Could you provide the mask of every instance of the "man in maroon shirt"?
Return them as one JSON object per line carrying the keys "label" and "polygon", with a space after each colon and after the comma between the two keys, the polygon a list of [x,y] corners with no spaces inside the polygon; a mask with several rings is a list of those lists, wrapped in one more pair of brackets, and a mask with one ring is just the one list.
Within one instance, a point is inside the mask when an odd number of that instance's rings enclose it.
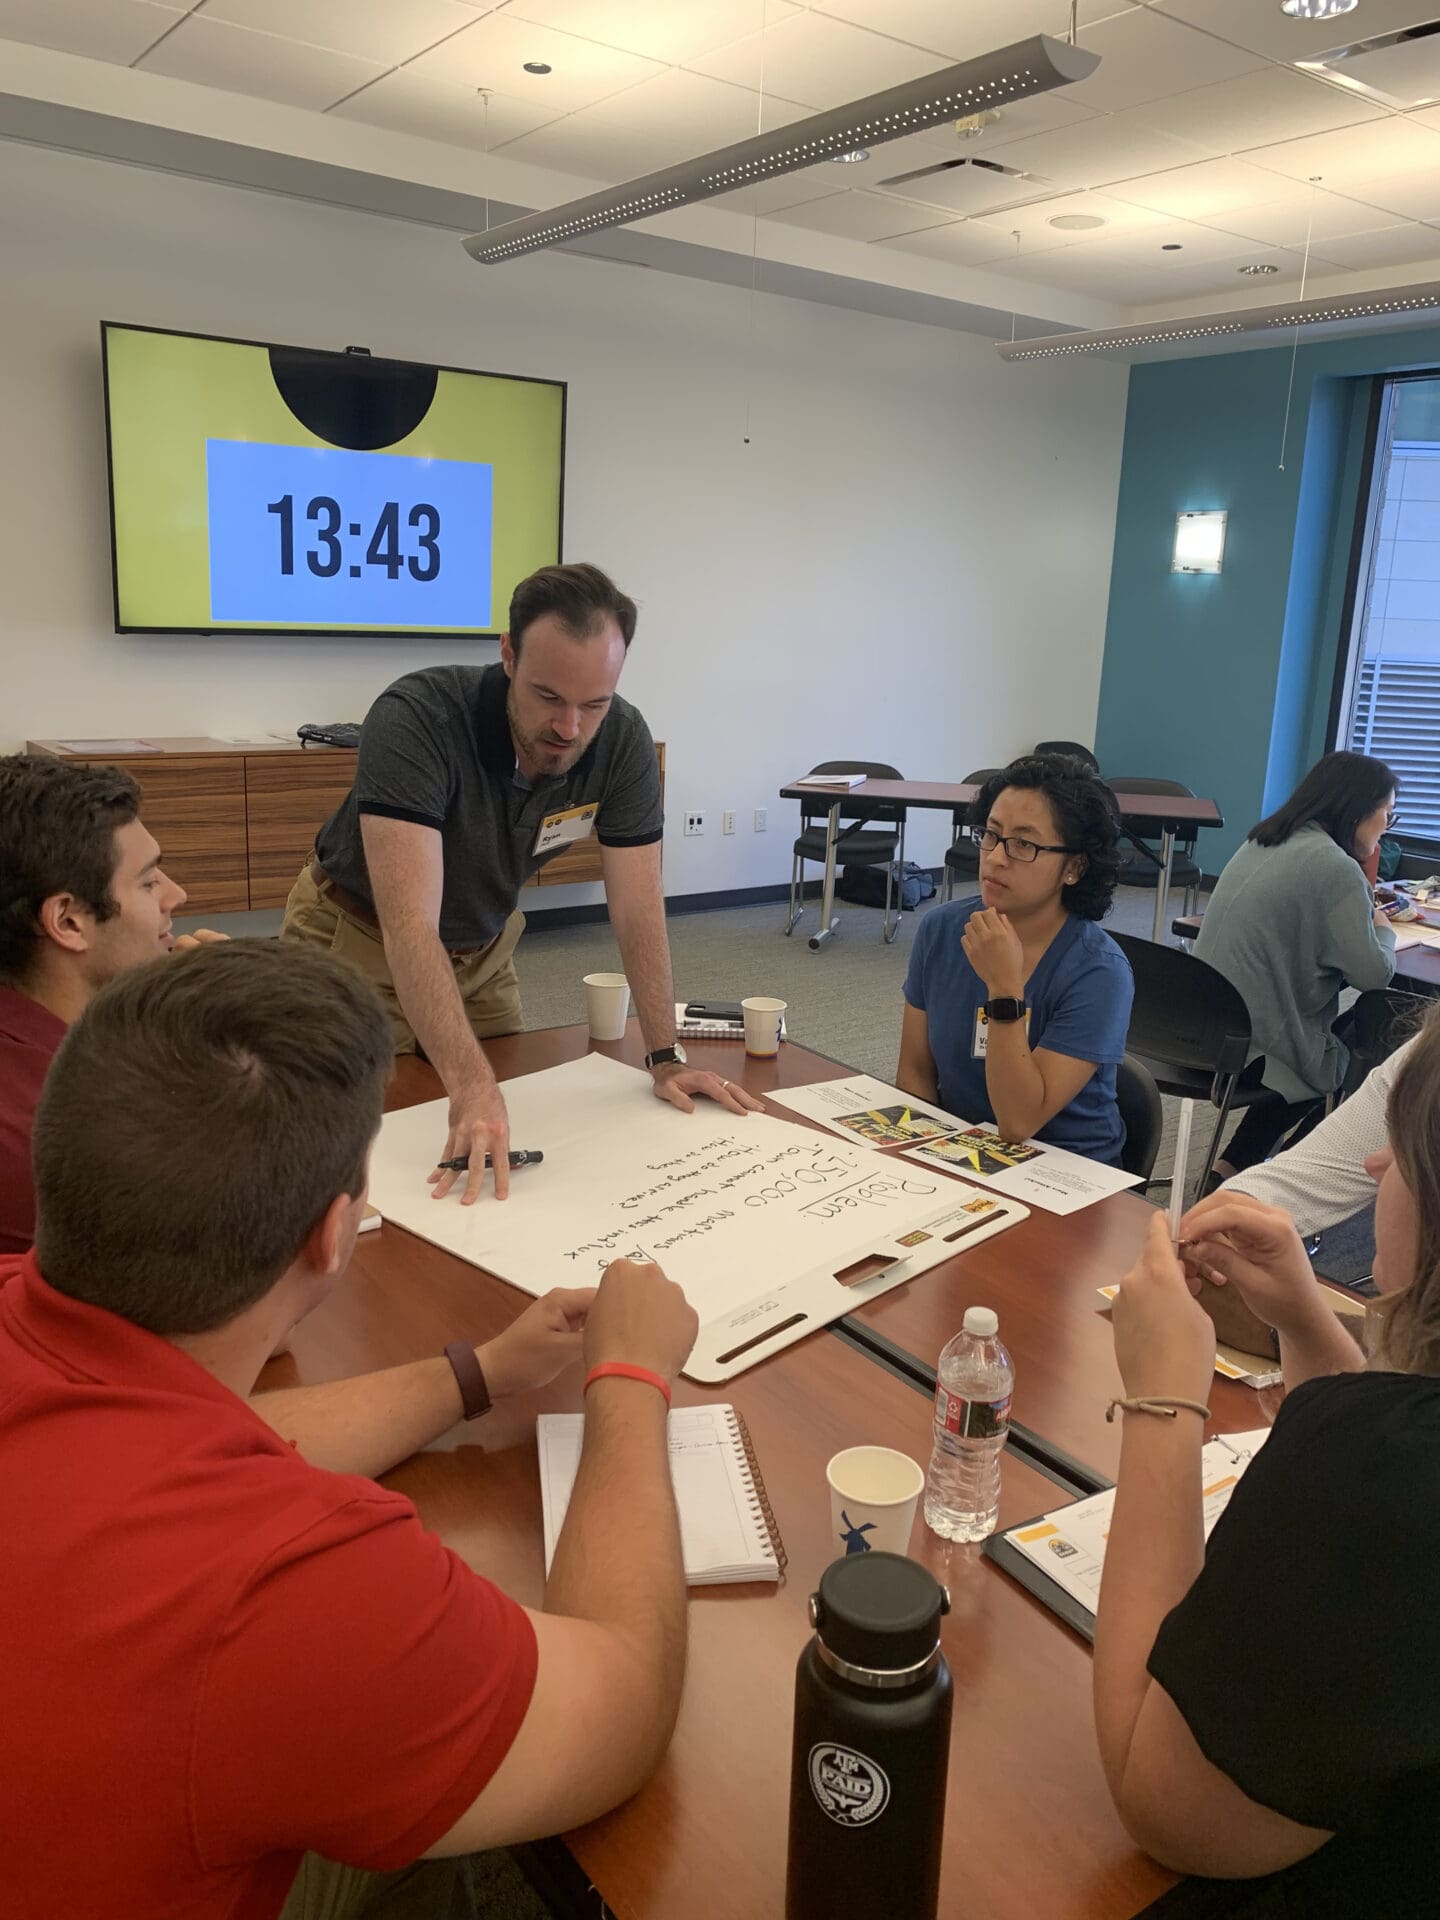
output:
{"label": "man in maroon shirt", "polygon": [[41,1088],[66,1028],[107,980],[162,951],[223,938],[211,932],[174,939],[170,923],[187,896],[160,868],[161,850],[139,818],[140,790],[119,768],[76,765],[46,756],[0,756],[0,1252],[21,1251],[33,1240],[34,1208],[30,1160],[30,1132]]}
{"label": "man in maroon shirt", "polygon": [[[446,1354],[357,1379],[247,1398],[275,1342],[345,1280],[393,1049],[384,1008],[360,973],[321,951],[246,940],[131,969],[96,994],[57,1052],[35,1119],[36,1247],[0,1272],[0,1646],[0,1794],[6,1920],[266,1920],[295,1915],[451,1914],[446,1896],[405,1888],[402,1907],[366,1878],[582,1825],[638,1789],[664,1752],[678,1707],[685,1657],[685,1588],[665,1435],[669,1385],[693,1344],[697,1316],[656,1266],[614,1262],[595,1293],[552,1294],[569,1331]],[[484,1407],[485,1395],[547,1380],[567,1339],[587,1363],[583,1454],[539,1612],[510,1601],[422,1528],[411,1502],[366,1479]]]}

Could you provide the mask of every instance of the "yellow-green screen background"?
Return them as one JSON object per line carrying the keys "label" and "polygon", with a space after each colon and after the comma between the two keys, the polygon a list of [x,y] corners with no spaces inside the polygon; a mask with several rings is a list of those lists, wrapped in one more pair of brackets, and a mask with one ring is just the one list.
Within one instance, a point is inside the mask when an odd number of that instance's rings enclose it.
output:
{"label": "yellow-green screen background", "polygon": [[[274,385],[266,347],[106,325],[105,329],[118,618],[120,627],[266,631],[264,623],[220,623],[210,618],[206,443],[211,438],[310,447],[327,445],[294,418]],[[513,586],[536,568],[558,561],[563,445],[563,388],[560,384],[441,370],[429,412],[416,429],[383,452],[489,464],[494,468],[490,632],[502,631]],[[376,631],[366,627],[317,627],[314,631]]]}

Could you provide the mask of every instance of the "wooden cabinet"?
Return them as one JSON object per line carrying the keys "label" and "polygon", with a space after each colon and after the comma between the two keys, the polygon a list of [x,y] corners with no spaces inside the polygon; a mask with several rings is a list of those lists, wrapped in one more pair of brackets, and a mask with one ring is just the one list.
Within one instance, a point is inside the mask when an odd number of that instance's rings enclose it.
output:
{"label": "wooden cabinet", "polygon": [[[354,751],[279,742],[233,743],[204,737],[153,738],[151,752],[105,751],[104,741],[85,741],[82,751],[57,740],[28,741],[27,751],[51,753],[71,761],[120,765],[140,784],[144,820],[161,845],[166,873],[187,890],[187,914],[220,914],[282,907],[322,825],[350,790],[356,759]],[[592,836],[549,863],[536,877],[537,885],[584,884],[602,879],[600,848]],[[663,793],[666,749],[656,744]]]}

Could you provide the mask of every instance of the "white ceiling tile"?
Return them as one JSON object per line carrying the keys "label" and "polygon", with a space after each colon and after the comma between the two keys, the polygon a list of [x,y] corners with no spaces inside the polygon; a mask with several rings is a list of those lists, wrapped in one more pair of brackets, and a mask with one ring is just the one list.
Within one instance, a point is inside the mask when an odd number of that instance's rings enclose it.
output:
{"label": "white ceiling tile", "polygon": [[1325,188],[1350,193],[1356,180],[1440,169],[1440,133],[1407,116],[1392,116],[1380,121],[1277,144],[1267,144],[1247,150],[1244,157],[1252,164],[1303,182],[1318,177]]}
{"label": "white ceiling tile", "polygon": [[457,0],[407,0],[398,8],[392,0],[206,0],[202,16],[390,65],[400,63],[475,21],[475,10]]}
{"label": "white ceiling tile", "polygon": [[[1091,243],[1125,233],[1137,233],[1166,224],[1167,215],[1099,193],[1075,192],[1046,199],[999,214],[977,217],[976,221],[995,233],[1012,235],[1019,231],[1024,252],[1040,244],[1047,247]],[[1104,227],[1076,231],[1051,226],[1055,218],[1094,217],[1104,221]]]}
{"label": "white ceiling tile", "polygon": [[1002,267],[1016,258],[1014,241],[977,221],[962,219],[942,225],[895,237],[880,243],[883,248],[962,266],[996,265]]}
{"label": "white ceiling tile", "polygon": [[1113,117],[1102,116],[1067,128],[997,146],[991,156],[1007,165],[1019,167],[1059,187],[1089,189],[1163,169],[1173,169],[1208,157],[1203,150],[1147,126],[1133,124],[1117,130]]}
{"label": "white ceiling tile", "polygon": [[1240,208],[1265,204],[1281,197],[1274,175],[1240,160],[1223,157],[1114,182],[1111,189],[1114,196],[1176,217],[1199,220],[1219,216]]}
{"label": "white ceiling tile", "polygon": [[[1000,48],[1042,32],[1061,39],[1068,25],[1068,6],[1058,0],[816,0],[815,11],[937,51],[956,61]],[[1079,21],[1082,30],[1099,21],[1128,11],[1140,0],[1080,0]]]}
{"label": "white ceiling tile", "polygon": [[191,15],[137,64],[144,71],[304,108],[326,108],[384,71],[379,64]]}
{"label": "white ceiling tile", "polygon": [[1390,210],[1374,207],[1350,198],[1307,188],[1286,198],[1214,213],[1191,215],[1205,223],[1264,245],[1303,247],[1308,232],[1312,245],[1322,245],[1336,238],[1392,227],[1396,218]]}
{"label": "white ceiling tile", "polygon": [[842,105],[945,67],[945,57],[812,13],[800,13],[761,33],[755,32],[691,63],[697,72],[801,101],[819,109]]}
{"label": "white ceiling tile", "polygon": [[182,0],[81,0],[0,0],[0,39],[36,45],[111,63],[130,64],[177,22]]}
{"label": "white ceiling tile", "polygon": [[[414,71],[458,84],[488,88],[520,99],[533,100],[538,107],[572,113],[663,71],[657,62],[501,13],[487,14],[430,52],[424,53],[410,63]],[[553,70],[547,75],[531,75],[524,70],[526,63],[547,63]]]}
{"label": "white ceiling tile", "polygon": [[1325,243],[1324,258],[1353,270],[1371,270],[1400,266],[1413,266],[1418,270],[1412,278],[1432,278],[1440,267],[1440,230],[1413,221],[1383,229],[1334,239]]}
{"label": "white ceiling tile", "polygon": [[[1122,304],[1156,305],[1190,300],[1205,295],[1248,298],[1252,304],[1267,304],[1297,297],[1300,279],[1300,258],[1279,252],[1261,254],[1213,245],[1216,236],[1198,240],[1192,230],[1181,253],[1168,253],[1117,242],[1075,246],[1021,260],[1010,270],[1016,278],[1061,290],[1088,293]],[[1240,275],[1241,266],[1261,261],[1282,266],[1279,274],[1256,280]],[[1312,261],[1312,280],[1319,277],[1318,264]]]}
{"label": "white ceiling tile", "polygon": [[1068,99],[1103,112],[1117,112],[1187,90],[1237,77],[1263,64],[1255,56],[1141,6],[1088,29],[1080,39],[1085,49],[1101,55],[1101,65],[1092,76],[1065,89]]}
{"label": "white ceiling tile", "polygon": [[[613,99],[555,122],[504,146],[507,156],[609,182],[628,179],[753,136],[758,130],[759,97],[748,90],[679,69],[670,69]],[[763,116],[763,130],[789,123],[808,111],[794,103],[766,97]]]}
{"label": "white ceiling tile", "polygon": [[1367,0],[1350,15],[1320,20],[1295,19],[1282,14],[1278,0],[1164,0],[1152,0],[1156,11],[1191,24],[1276,62],[1310,59],[1335,48],[1434,18],[1434,0]]}
{"label": "white ceiling tile", "polygon": [[1440,170],[1417,171],[1359,180],[1347,183],[1356,198],[1408,221],[1440,219]]}
{"label": "white ceiling tile", "polygon": [[1213,85],[1172,95],[1153,105],[1133,109],[1126,118],[1146,119],[1172,134],[1225,153],[1329,131],[1335,128],[1386,118],[1385,110],[1350,92],[1283,68],[1269,67]]}
{"label": "white ceiling tile", "polygon": [[686,63],[752,31],[761,23],[776,24],[797,10],[790,0],[511,0],[506,10],[513,17],[576,34],[625,51],[668,63]]}
{"label": "white ceiling tile", "polygon": [[777,213],[770,217],[781,223],[850,239],[873,241],[943,223],[943,216],[932,209],[900,201],[891,196],[853,191],[824,197]]}
{"label": "white ceiling tile", "polygon": [[385,75],[332,110],[335,116],[397,132],[448,143],[484,154],[559,117],[542,111],[532,103],[493,93],[487,103],[473,90],[401,69]]}
{"label": "white ceiling tile", "polygon": [[849,190],[843,183],[833,184],[833,175],[843,174],[844,169],[821,166],[763,181],[753,186],[713,197],[707,204],[727,211],[762,217]]}

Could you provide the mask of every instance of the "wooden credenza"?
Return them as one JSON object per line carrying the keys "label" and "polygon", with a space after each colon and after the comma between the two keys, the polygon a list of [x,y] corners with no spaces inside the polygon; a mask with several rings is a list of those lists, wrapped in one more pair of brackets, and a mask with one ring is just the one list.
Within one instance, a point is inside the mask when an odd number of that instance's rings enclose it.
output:
{"label": "wooden credenza", "polygon": [[[161,845],[166,872],[187,890],[187,913],[232,913],[282,907],[322,825],[350,790],[357,755],[351,750],[277,742],[235,743],[208,738],[147,736],[155,751],[106,751],[104,741],[86,740],[83,752],[58,740],[30,740],[26,748],[76,762],[121,765],[141,786],[143,819]],[[601,879],[600,848],[592,836],[546,865],[535,879],[539,885],[580,884]],[[665,748],[656,743],[663,793]]]}

